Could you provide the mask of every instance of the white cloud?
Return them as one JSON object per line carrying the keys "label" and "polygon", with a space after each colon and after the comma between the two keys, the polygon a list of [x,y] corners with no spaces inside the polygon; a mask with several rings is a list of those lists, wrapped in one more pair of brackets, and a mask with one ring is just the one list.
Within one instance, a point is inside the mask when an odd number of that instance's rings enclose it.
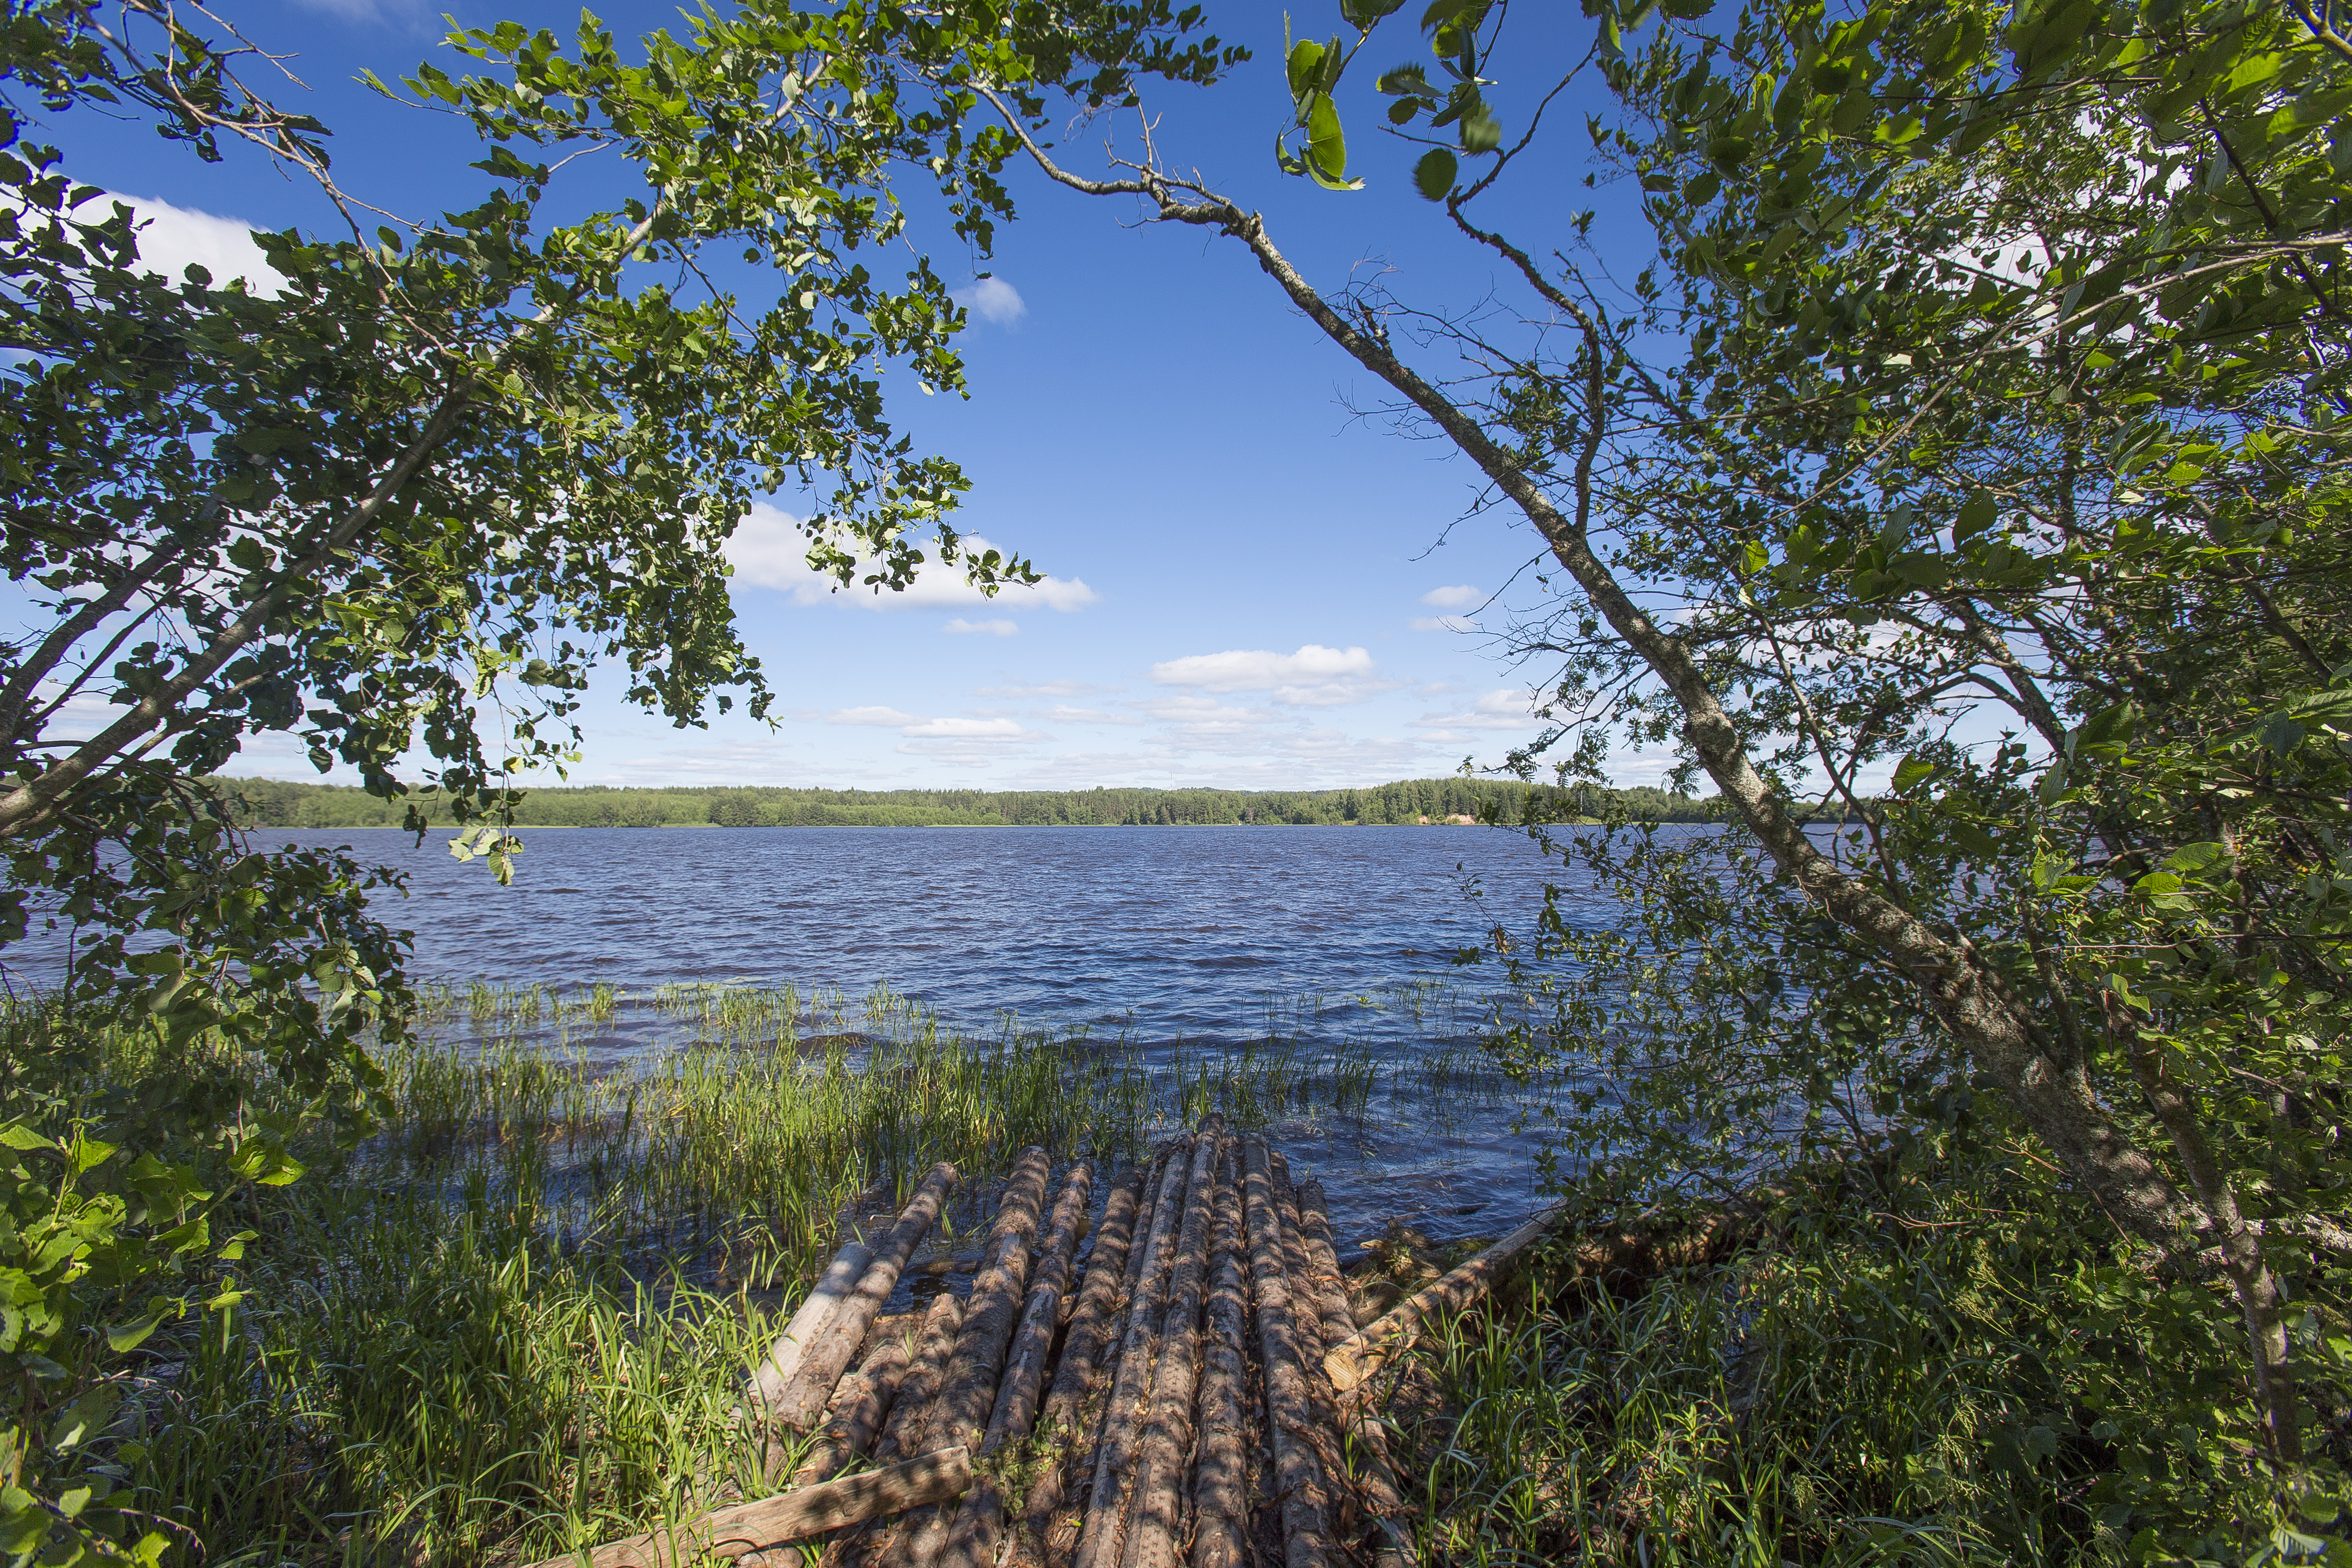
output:
{"label": "white cloud", "polygon": [[1214,654],[1191,656],[1155,664],[1150,673],[1158,684],[1188,687],[1216,692],[1266,690],[1276,702],[1292,706],[1333,706],[1359,701],[1402,684],[1377,679],[1372,657],[1361,647],[1340,649],[1310,644],[1287,656],[1268,650],[1229,650]]}
{"label": "white cloud", "polygon": [[1064,722],[1128,725],[1139,725],[1144,721],[1132,715],[1118,714],[1097,710],[1077,708],[1064,704],[1056,704],[1044,716],[1050,721]]}
{"label": "white cloud", "polygon": [[1480,695],[1467,710],[1428,713],[1412,721],[1415,728],[1444,731],[1479,730],[1531,731],[1538,721],[1533,712],[1541,701],[1524,689],[1500,689]]}
{"label": "white cloud", "polygon": [[285,286],[286,279],[268,266],[252,237],[253,226],[242,220],[183,207],[158,198],[110,195],[99,197],[81,209],[86,217],[104,217],[114,201],[132,208],[141,259],[146,270],[177,283],[190,264],[202,265],[210,274],[215,287],[225,287],[231,279],[244,277],[251,292],[267,297],[275,295]]}
{"label": "white cloud", "polygon": [[1000,277],[988,277],[951,292],[955,300],[982,320],[999,326],[1008,326],[1026,316],[1025,303],[1017,289],[1007,280]]}
{"label": "white cloud", "polygon": [[972,719],[950,717],[908,723],[900,732],[910,738],[929,738],[971,740],[1015,740],[1035,738],[1016,721],[1009,719]]}
{"label": "white cloud", "polygon": [[1435,617],[1414,617],[1409,623],[1410,629],[1416,632],[1439,632],[1460,633],[1475,632],[1480,629],[1478,623],[1465,617],[1449,616]]}
{"label": "white cloud", "polygon": [[997,618],[975,622],[960,617],[948,621],[942,628],[943,632],[953,634],[977,634],[999,637],[1013,637],[1020,631],[1018,624],[1009,619]]}
{"label": "white cloud", "polygon": [[1120,689],[1101,687],[1084,681],[1062,679],[1024,685],[985,687],[974,689],[976,695],[1017,698],[1080,696]]}
{"label": "white cloud", "polygon": [[1481,590],[1468,584],[1440,586],[1423,595],[1420,603],[1443,609],[1461,609],[1481,602],[1485,596]]}
{"label": "white cloud", "polygon": [[924,722],[917,716],[907,714],[885,706],[863,706],[835,711],[826,716],[829,723],[884,727],[898,727]]}
{"label": "white cloud", "polygon": [[[797,518],[766,503],[756,503],[728,541],[725,551],[740,584],[787,592],[794,604],[809,605],[833,601],[871,609],[930,608],[987,605],[1001,610],[1050,609],[1067,613],[1096,602],[1099,595],[1081,580],[1046,576],[1033,585],[1008,584],[992,597],[966,581],[962,565],[942,566],[933,554],[918,572],[912,585],[902,591],[876,590],[857,585],[843,590],[835,579],[810,569],[806,558],[808,541]],[[984,553],[992,544],[978,534],[966,534],[961,542],[975,553]]]}

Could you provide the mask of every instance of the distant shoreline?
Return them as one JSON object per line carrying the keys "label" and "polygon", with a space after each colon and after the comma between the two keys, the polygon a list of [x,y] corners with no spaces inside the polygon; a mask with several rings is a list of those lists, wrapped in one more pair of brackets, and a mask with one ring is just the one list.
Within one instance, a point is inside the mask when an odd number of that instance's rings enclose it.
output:
{"label": "distant shoreline", "polygon": [[[829,830],[877,827],[934,829],[1077,829],[1170,828],[1255,830],[1294,827],[1326,828],[1418,828],[1492,826],[1522,827],[1517,823],[1484,824],[1474,822],[1384,823],[1357,821],[1332,823],[1020,823],[994,822],[899,824],[830,823],[751,825],[749,831]],[[740,826],[708,822],[634,825],[515,823],[512,831],[609,831],[614,832],[712,829]],[[413,832],[400,824],[373,823],[341,825],[272,824],[249,826],[246,831]],[[1598,826],[1598,817],[1559,818],[1555,826]],[[439,831],[457,825],[435,823],[426,831]]]}
{"label": "distant shoreline", "polygon": [[[1614,819],[1699,822],[1722,820],[1718,803],[1643,786],[1612,789],[1458,775],[1311,791],[1119,787],[997,791],[955,788],[871,790],[762,785],[651,787],[532,786],[519,788],[516,810],[540,827],[1097,826],[1446,826],[1485,819],[1516,826],[1529,822]],[[353,786],[226,777],[213,780],[243,827],[399,828],[410,805],[446,824],[448,803],[436,793],[420,790],[404,798],[385,799]]]}

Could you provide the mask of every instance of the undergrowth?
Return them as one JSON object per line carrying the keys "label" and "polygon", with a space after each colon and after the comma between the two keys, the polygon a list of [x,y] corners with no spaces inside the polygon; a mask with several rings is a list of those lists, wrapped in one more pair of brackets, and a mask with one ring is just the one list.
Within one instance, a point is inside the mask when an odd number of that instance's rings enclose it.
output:
{"label": "undergrowth", "polygon": [[2029,1162],[1979,1149],[1887,1175],[1798,1184],[1755,1246],[1629,1294],[1598,1293],[1554,1266],[1524,1304],[1449,1322],[1423,1346],[1423,1408],[1402,1397],[1391,1407],[1411,1458],[1423,1547],[1431,1561],[1486,1564],[1932,1565],[2352,1561],[2339,1535],[2336,1491],[2352,1453],[2346,1270],[2339,1259],[2305,1278],[2295,1336],[2309,1380],[2316,1463],[2307,1493],[2281,1499],[2265,1490],[2259,1426],[2237,1365],[2241,1327],[2225,1290],[2148,1273],[2072,1194]]}

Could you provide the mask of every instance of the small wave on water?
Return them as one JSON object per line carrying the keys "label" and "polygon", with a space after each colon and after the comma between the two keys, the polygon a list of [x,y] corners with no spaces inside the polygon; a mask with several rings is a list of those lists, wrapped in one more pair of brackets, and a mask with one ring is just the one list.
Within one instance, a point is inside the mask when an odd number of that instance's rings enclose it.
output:
{"label": "small wave on water", "polygon": [[[1548,1087],[1512,1082],[1481,1046],[1496,969],[1451,963],[1496,923],[1523,926],[1563,872],[1521,834],[1495,828],[1113,828],[529,829],[515,886],[502,889],[430,835],[421,846],[394,831],[264,831],[257,844],[343,845],[408,877],[407,898],[379,897],[377,913],[415,934],[414,973],[431,977],[430,1031],[453,1046],[558,1053],[595,1071],[637,1068],[701,1047],[811,1049],[816,1040],[860,1049],[928,1027],[983,1040],[1052,1040],[1128,1079],[1162,1126],[1221,1104],[1239,1109],[1326,1183],[1335,1224],[1349,1245],[1400,1219],[1441,1240],[1499,1233],[1540,1202],[1535,1161]],[[1588,892],[1566,887],[1562,911],[1596,919],[1604,912]]]}

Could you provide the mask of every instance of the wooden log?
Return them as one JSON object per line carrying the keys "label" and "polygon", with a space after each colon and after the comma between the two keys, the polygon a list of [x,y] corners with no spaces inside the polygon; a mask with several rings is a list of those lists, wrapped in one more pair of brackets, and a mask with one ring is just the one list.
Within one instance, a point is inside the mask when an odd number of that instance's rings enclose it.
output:
{"label": "wooden log", "polygon": [[1135,1294],[1131,1298],[1109,1393],[1099,1416],[1101,1438],[1095,1456],[1084,1523],[1073,1560],[1074,1568],[1113,1568],[1118,1558],[1138,1439],[1148,1415],[1157,1350],[1190,1168],[1186,1156],[1193,1152],[1189,1139],[1175,1141],[1150,1221]]}
{"label": "wooden log", "polygon": [[799,1366],[770,1410],[771,1420],[801,1430],[814,1424],[824,1411],[835,1384],[858,1351],[879,1310],[896,1288],[900,1272],[918,1244],[935,1223],[946,1195],[958,1177],[954,1165],[942,1163],[932,1168],[876,1253],[856,1288],[803,1349]]}
{"label": "wooden log", "polygon": [[950,1291],[941,1290],[927,1310],[909,1364],[874,1453],[877,1463],[889,1463],[919,1452],[935,1399],[953,1352],[963,1312],[963,1301]]}
{"label": "wooden log", "polygon": [[1099,1378],[1099,1352],[1114,1330],[1145,1173],[1132,1171],[1108,1195],[1081,1288],[1067,1319],[1061,1356],[1037,1425],[1051,1434],[1071,1426]]}
{"label": "wooden log", "polygon": [[1108,1204],[1103,1227],[1040,1424],[1055,1444],[1024,1506],[1024,1527],[1016,1539],[1016,1552],[1034,1545],[1040,1562],[1049,1568],[1066,1568],[1076,1542],[1076,1524],[1057,1519],[1069,1483],[1090,1477],[1128,1304],[1139,1285],[1147,1247],[1134,1242],[1139,1226],[1147,1237],[1171,1161],[1164,1149],[1146,1173],[1130,1176],[1136,1201],[1118,1230]]}
{"label": "wooden log", "polygon": [[1213,1215],[1214,1273],[1206,1308],[1208,1332],[1200,1396],[1200,1435],[1193,1494],[1194,1528],[1190,1560],[1192,1568],[1243,1568],[1247,1561],[1247,1436],[1251,1425],[1246,1343],[1249,1289],[1243,1237],[1239,1168],[1230,1146],[1223,1159]]}
{"label": "wooden log", "polygon": [[[1387,1447],[1385,1426],[1357,1400],[1339,1403],[1340,1430],[1351,1445],[1361,1502],[1381,1534],[1374,1553],[1374,1568],[1410,1568],[1416,1555],[1402,1524],[1403,1508]],[[1309,1182],[1298,1188],[1301,1236],[1306,1249],[1312,1288],[1318,1295],[1328,1343],[1339,1343],[1354,1331],[1320,1184]]]}
{"label": "wooden log", "polygon": [[1429,1319],[1441,1312],[1458,1312],[1486,1293],[1553,1230],[1561,1216],[1560,1210],[1549,1210],[1535,1216],[1509,1235],[1391,1310],[1344,1342],[1327,1350],[1322,1365],[1334,1388],[1344,1394],[1355,1389],[1414,1340]]}
{"label": "wooden log", "polygon": [[532,1568],[683,1568],[708,1555],[737,1560],[761,1551],[884,1515],[959,1496],[969,1487],[972,1474],[969,1449],[950,1448],[884,1469],[866,1471],[768,1499],[719,1510],[675,1528],[628,1538],[584,1552],[547,1560]]}
{"label": "wooden log", "polygon": [[[927,1450],[956,1446],[976,1449],[983,1435],[1024,1300],[1052,1162],[1044,1148],[1026,1149],[1010,1177],[986,1247],[987,1261],[977,1277],[937,1406],[921,1441]],[[944,1547],[953,1511],[943,1507],[911,1517],[882,1560],[885,1564],[932,1563]]]}
{"label": "wooden log", "polygon": [[1274,1461],[1275,1485],[1284,1523],[1286,1568],[1324,1568],[1329,1545],[1326,1486],[1312,1446],[1313,1410],[1296,1332],[1280,1216],[1274,1192],[1268,1152],[1263,1142],[1253,1138],[1244,1144],[1244,1215]]}
{"label": "wooden log", "polygon": [[[793,1477],[795,1487],[814,1485],[829,1479],[873,1447],[904,1380],[911,1359],[908,1339],[890,1334],[873,1349],[856,1373],[842,1380],[816,1444]],[[787,1451],[783,1446],[772,1444],[768,1452],[768,1472],[772,1475]]]}
{"label": "wooden log", "polygon": [[1318,1182],[1302,1183],[1297,1191],[1302,1238],[1306,1244],[1325,1345],[1334,1347],[1352,1337],[1358,1328],[1348,1302],[1345,1279],[1339,1269],[1335,1241],[1328,1218],[1324,1191]]}
{"label": "wooden log", "polygon": [[940,1394],[940,1415],[925,1436],[926,1447],[977,1447],[985,1429],[1007,1350],[1022,1308],[1051,1163],[1042,1147],[1025,1151],[1010,1178],[986,1247],[987,1261],[977,1277],[959,1333],[956,1352]]}
{"label": "wooden log", "polygon": [[[1062,1300],[1068,1294],[1073,1255],[1085,1221],[1091,1183],[1091,1166],[1081,1161],[1068,1173],[1032,1271],[1028,1295],[1005,1362],[1005,1368],[978,1453],[983,1459],[1026,1436],[1037,1409],[1045,1366],[1060,1322]],[[1001,1540],[1005,1498],[997,1479],[983,1474],[965,1495],[950,1530],[941,1562],[948,1568],[994,1568]]]}
{"label": "wooden log", "polygon": [[1207,1288],[1218,1171],[1225,1151],[1223,1117],[1212,1115],[1199,1128],[1171,1278],[1149,1419],[1139,1447],[1120,1562],[1123,1568],[1176,1568],[1184,1523],[1185,1479],[1193,1447],[1192,1410],[1201,1353],[1201,1322]]}
{"label": "wooden log", "polygon": [[756,1371],[750,1393],[750,1405],[761,1419],[777,1405],[801,1363],[804,1348],[856,1288],[872,1260],[873,1249],[860,1240],[844,1245],[812,1288]]}
{"label": "wooden log", "polygon": [[1341,1546],[1358,1534],[1358,1498],[1347,1485],[1337,1395],[1323,1370],[1322,1304],[1306,1244],[1297,1191],[1290,1182],[1287,1163],[1277,1151],[1270,1158],[1276,1212],[1282,1233],[1283,1262],[1293,1307],[1293,1329],[1307,1393],[1310,1421],[1305,1436],[1315,1450],[1318,1468],[1327,1483],[1326,1500],[1333,1545]]}

